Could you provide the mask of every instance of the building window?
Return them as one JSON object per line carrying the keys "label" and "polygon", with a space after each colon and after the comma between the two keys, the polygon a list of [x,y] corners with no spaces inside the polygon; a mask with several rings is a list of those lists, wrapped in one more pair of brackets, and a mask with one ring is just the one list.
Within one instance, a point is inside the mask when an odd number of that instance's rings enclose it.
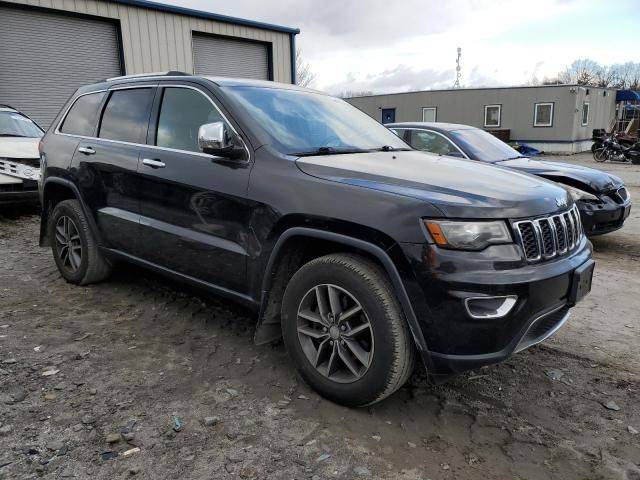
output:
{"label": "building window", "polygon": [[501,121],[501,105],[485,105],[484,110],[484,127],[500,127]]}
{"label": "building window", "polygon": [[425,122],[436,122],[437,114],[437,107],[423,107],[422,110],[422,121]]}
{"label": "building window", "polygon": [[554,102],[547,102],[545,103],[536,103],[534,107],[534,127],[553,127],[553,120]]}
{"label": "building window", "polygon": [[581,124],[582,126],[586,126],[588,125],[589,113],[589,102],[585,102],[583,103],[582,112],[582,117]]}

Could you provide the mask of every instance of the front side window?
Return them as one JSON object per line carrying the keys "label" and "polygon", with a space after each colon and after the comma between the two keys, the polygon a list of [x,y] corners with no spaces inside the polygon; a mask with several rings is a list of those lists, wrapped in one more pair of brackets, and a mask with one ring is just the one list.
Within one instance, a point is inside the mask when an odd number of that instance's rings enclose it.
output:
{"label": "front side window", "polygon": [[581,124],[582,126],[586,126],[588,125],[589,113],[589,102],[585,102],[583,103],[582,114]]}
{"label": "front side window", "polygon": [[437,112],[437,108],[435,107],[424,107],[422,110],[422,121],[425,122],[436,122]]}
{"label": "front side window", "polygon": [[38,138],[43,136],[44,132],[32,121],[27,117],[17,112],[5,111],[0,111],[0,137],[19,137]]}
{"label": "front side window", "polygon": [[335,152],[346,151],[363,151],[379,149],[384,146],[393,148],[406,149],[407,145],[395,134],[366,114],[344,101],[324,94],[288,89],[256,87],[252,86],[230,86],[223,89],[264,131],[270,139],[273,147],[285,154],[318,154],[328,150]]}
{"label": "front side window", "polygon": [[501,123],[501,105],[486,105],[484,108],[484,127],[499,127]]}
{"label": "front side window", "polygon": [[100,138],[132,143],[145,143],[149,116],[154,92],[152,88],[133,88],[113,91],[104,110],[100,126],[99,134]]}
{"label": "front side window", "polygon": [[204,124],[223,121],[221,114],[204,95],[192,89],[171,87],[164,89],[158,122],[158,127],[156,137],[156,145],[162,147],[196,152],[200,151],[198,143],[198,129]]}
{"label": "front side window", "polygon": [[553,116],[554,104],[550,102],[546,103],[535,103],[534,122],[534,127],[551,127],[553,124]]}
{"label": "front side window", "polygon": [[440,155],[448,155],[452,154],[459,155],[459,151],[450,141],[440,134],[434,132],[423,130],[412,130],[410,143],[413,148],[434,153]]}
{"label": "front side window", "polygon": [[94,134],[96,121],[99,108],[105,95],[105,92],[96,92],[98,93],[87,94],[77,98],[77,99],[69,111],[60,129],[62,133],[84,136],[93,136]]}

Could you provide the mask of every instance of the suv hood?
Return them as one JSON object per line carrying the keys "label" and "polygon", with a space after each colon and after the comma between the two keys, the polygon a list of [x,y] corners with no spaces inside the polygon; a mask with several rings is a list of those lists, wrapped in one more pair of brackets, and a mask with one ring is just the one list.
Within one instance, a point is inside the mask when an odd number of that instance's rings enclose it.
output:
{"label": "suv hood", "polygon": [[576,186],[576,182],[586,185],[590,190],[600,193],[620,188],[624,183],[620,178],[592,168],[564,163],[533,160],[525,157],[521,158],[498,162],[495,164],[505,167],[511,168],[535,175],[541,176],[551,180]]}
{"label": "suv hood", "polygon": [[298,167],[308,175],[336,182],[410,197],[427,202],[437,207],[446,217],[469,218],[518,218],[547,214],[566,208],[572,204],[566,190],[548,181],[498,166],[472,161],[439,156],[420,151],[400,151],[396,152],[380,152],[301,157],[296,160]]}
{"label": "suv hood", "polygon": [[38,144],[41,138],[9,137],[0,137],[0,158],[10,158],[17,159],[22,158],[39,159]]}

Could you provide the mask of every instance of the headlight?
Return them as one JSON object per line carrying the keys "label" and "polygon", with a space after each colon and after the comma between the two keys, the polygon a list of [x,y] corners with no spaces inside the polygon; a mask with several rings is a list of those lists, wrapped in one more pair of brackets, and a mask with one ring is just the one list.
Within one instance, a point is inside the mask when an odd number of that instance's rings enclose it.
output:
{"label": "headlight", "polygon": [[502,221],[478,221],[474,222],[466,221],[432,220],[424,220],[424,224],[438,246],[447,248],[467,250],[481,250],[492,244],[503,244],[512,242],[512,238],[506,223]]}
{"label": "headlight", "polygon": [[563,185],[563,186],[570,194],[574,201],[583,200],[599,200],[596,196],[590,193],[580,189],[571,186]]}

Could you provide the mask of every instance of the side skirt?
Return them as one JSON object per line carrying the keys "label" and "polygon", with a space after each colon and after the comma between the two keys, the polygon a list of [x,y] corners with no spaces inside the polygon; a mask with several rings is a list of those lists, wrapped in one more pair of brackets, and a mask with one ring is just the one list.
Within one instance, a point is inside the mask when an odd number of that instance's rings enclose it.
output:
{"label": "side skirt", "polygon": [[255,312],[259,310],[260,303],[248,295],[231,290],[211,283],[205,282],[189,275],[183,274],[118,250],[101,247],[101,250],[107,257],[126,261],[140,266],[180,282],[185,283],[239,303]]}

